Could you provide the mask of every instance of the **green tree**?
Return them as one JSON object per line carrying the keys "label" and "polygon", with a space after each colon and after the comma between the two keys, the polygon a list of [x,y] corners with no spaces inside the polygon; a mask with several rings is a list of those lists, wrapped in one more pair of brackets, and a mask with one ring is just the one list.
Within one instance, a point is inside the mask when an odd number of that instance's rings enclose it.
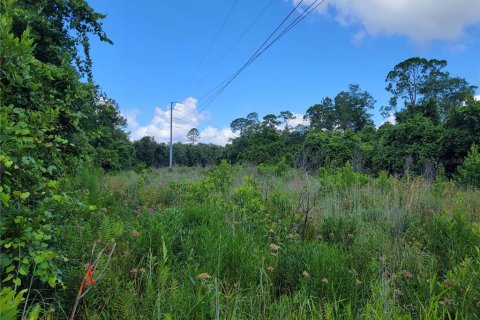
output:
{"label": "green tree", "polygon": [[333,130],[335,127],[336,117],[335,112],[335,108],[333,100],[327,97],[322,100],[320,104],[316,104],[307,109],[304,119],[310,121],[310,125],[313,129],[318,130]]}
{"label": "green tree", "polygon": [[187,139],[193,144],[191,145],[195,145],[195,141],[196,143],[199,139],[200,134],[198,130],[199,129],[193,128],[189,130],[187,134]]}
{"label": "green tree", "polygon": [[102,28],[102,21],[106,16],[97,12],[84,0],[69,1],[65,0],[36,1],[22,0],[15,0],[13,12],[13,26],[12,31],[15,37],[20,37],[27,27],[35,44],[33,55],[38,61],[58,66],[64,65],[66,55],[69,62],[74,62],[80,74],[87,75],[89,79],[93,80],[92,67],[92,61],[90,55],[90,45],[89,34],[97,36],[101,41],[112,43]]}
{"label": "green tree", "polygon": [[[85,1],[17,1],[1,0],[0,5],[0,223],[0,268],[4,285],[20,289],[27,286],[23,280],[28,274],[53,287],[61,284],[61,274],[55,262],[60,256],[55,238],[55,225],[67,218],[65,210],[58,210],[58,206],[73,201],[59,190],[59,179],[81,160],[88,160],[93,153],[92,136],[84,130],[90,122],[107,121],[95,117],[96,113],[102,116],[106,114],[97,110],[96,98],[98,90],[93,83],[82,83],[82,72],[91,78],[90,70],[88,36],[92,33],[107,41],[99,22],[104,16],[95,13]],[[85,60],[81,59],[76,51],[83,46]],[[72,66],[76,61],[78,69]],[[77,207],[83,206],[79,201]]]}
{"label": "green tree", "polygon": [[431,120],[435,124],[437,125],[441,123],[441,117],[439,111],[438,104],[436,100],[431,99],[416,106],[408,105],[403,109],[395,113],[395,118],[397,123],[402,123],[406,121],[410,118],[414,117],[418,115],[425,117]]}
{"label": "green tree", "polygon": [[258,113],[256,112],[251,112],[253,113],[249,113],[246,118],[247,122],[247,130],[248,132],[252,132],[256,131],[259,127],[260,126],[260,122],[258,118]]}
{"label": "green tree", "polygon": [[351,130],[350,129],[344,132],[338,131],[317,131],[309,133],[306,137],[302,151],[304,153],[305,161],[305,165],[309,168],[315,170],[325,166],[332,167],[343,167],[347,161],[353,160],[356,152],[361,152],[361,143],[360,136]]}
{"label": "green tree", "polygon": [[447,173],[451,174],[455,172],[456,168],[466,156],[469,149],[472,144],[480,145],[480,101],[476,101],[473,99],[469,99],[465,105],[450,110],[444,122],[444,128],[442,138],[442,147],[441,158]]}
{"label": "green tree", "polygon": [[95,164],[107,170],[116,170],[127,169],[132,166],[133,154],[134,150],[127,133],[123,130],[126,126],[126,121],[120,113],[118,105],[114,100],[109,98],[105,94],[101,94],[96,97],[96,103],[91,105],[96,110],[91,112],[91,116],[82,118],[81,123],[82,127],[86,134],[93,150],[91,151]]}
{"label": "green tree", "polygon": [[148,166],[151,167],[155,166],[159,166],[159,162],[156,158],[156,154],[158,150],[157,145],[153,137],[146,136],[135,142],[133,144],[135,152],[135,163],[143,163]]}
{"label": "green tree", "polygon": [[267,115],[263,117],[262,125],[266,127],[274,129],[280,125],[281,123],[276,115],[272,114],[267,114]]}
{"label": "green tree", "polygon": [[285,131],[289,131],[289,124],[290,120],[292,120],[296,118],[292,112],[288,111],[281,111],[279,117],[280,118],[282,119],[285,126]]}
{"label": "green tree", "polygon": [[394,125],[387,123],[381,126],[377,132],[377,142],[375,145],[375,153],[373,160],[375,167],[375,171],[386,170],[391,173],[402,174],[407,171],[409,173],[422,174],[427,166],[437,164],[440,158],[442,127],[433,124],[431,120],[420,115],[416,116],[408,119],[405,122]]}
{"label": "green tree", "polygon": [[368,125],[372,126],[373,122],[371,119],[371,115],[367,111],[373,109],[376,102],[370,94],[366,91],[361,91],[359,84],[351,84],[349,87],[349,91],[342,91],[335,97],[335,101],[336,127],[342,130],[351,129],[355,131],[358,131]]}
{"label": "green tree", "polygon": [[258,119],[258,113],[254,112],[248,114],[246,118],[238,118],[232,121],[231,125],[230,125],[233,132],[239,132],[241,136],[247,134],[253,133],[254,132],[258,129],[260,125],[260,121]]}
{"label": "green tree", "polygon": [[232,121],[230,126],[233,132],[239,132],[240,136],[241,136],[246,133],[246,132],[248,128],[248,120],[244,118],[238,118]]}
{"label": "green tree", "polygon": [[373,109],[376,102],[370,94],[366,91],[362,91],[359,85],[355,84],[351,84],[348,91],[341,91],[333,100],[327,97],[323,99],[321,103],[313,106],[308,109],[304,118],[310,121],[310,126],[316,130],[345,130],[350,129],[357,131],[368,125],[374,125],[370,115],[367,110]]}
{"label": "green tree", "polygon": [[392,94],[389,105],[382,107],[382,111],[385,116],[397,111],[398,101],[402,100],[405,106],[416,106],[433,100],[437,102],[438,111],[443,119],[451,108],[460,106],[467,99],[473,96],[476,87],[469,85],[465,79],[460,78],[450,77],[449,73],[443,70],[447,65],[447,61],[434,59],[428,60],[424,58],[414,57],[406,60],[396,65],[388,74],[386,78],[387,85],[386,90]]}
{"label": "green tree", "polygon": [[423,58],[413,57],[415,58],[410,58],[396,65],[393,70],[389,72],[386,78],[387,85],[386,90],[390,92],[393,96],[390,100],[390,108],[395,109],[399,99],[403,99],[406,106],[407,105],[416,105],[422,92],[424,92],[428,83],[433,81],[438,77],[440,72],[448,63],[444,60],[438,60],[434,59],[430,60]]}
{"label": "green tree", "polygon": [[465,185],[469,185],[480,189],[480,153],[477,146],[473,143],[464,161],[457,169],[457,180],[461,183]]}

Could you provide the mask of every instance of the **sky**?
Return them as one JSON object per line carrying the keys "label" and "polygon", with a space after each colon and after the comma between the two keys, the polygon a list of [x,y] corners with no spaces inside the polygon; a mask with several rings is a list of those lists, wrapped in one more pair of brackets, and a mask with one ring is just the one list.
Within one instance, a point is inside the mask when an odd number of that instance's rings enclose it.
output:
{"label": "sky", "polygon": [[230,129],[230,121],[256,111],[260,118],[269,113],[278,114],[286,109],[298,116],[293,124],[299,124],[308,108],[328,96],[332,98],[354,82],[367,91],[378,101],[372,113],[375,124],[379,125],[386,121],[380,114],[380,107],[388,104],[390,95],[385,89],[385,76],[399,62],[414,56],[447,60],[449,74],[464,78],[473,85],[480,86],[480,0],[327,0],[310,15],[274,44],[249,66],[212,102],[208,103],[208,94],[244,64],[296,5],[301,3],[292,16],[292,20],[314,0],[165,0],[117,1],[89,0],[90,5],[97,11],[108,15],[102,24],[114,45],[92,40],[91,53],[93,61],[94,79],[109,96],[117,101],[127,121],[131,140],[137,140],[144,136],[153,136],[157,142],[167,142],[169,138],[171,102],[175,102],[173,134],[174,141],[186,141],[187,131],[194,127],[200,131],[200,142],[225,145],[234,135]]}

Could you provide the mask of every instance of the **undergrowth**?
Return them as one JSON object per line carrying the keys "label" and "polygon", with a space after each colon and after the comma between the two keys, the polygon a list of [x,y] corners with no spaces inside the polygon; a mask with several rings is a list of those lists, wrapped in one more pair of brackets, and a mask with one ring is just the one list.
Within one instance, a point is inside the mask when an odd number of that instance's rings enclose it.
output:
{"label": "undergrowth", "polygon": [[301,171],[262,167],[231,167],[223,162],[219,167],[208,169],[181,168],[156,170],[140,168],[134,172],[107,174],[97,170],[83,170],[63,183],[64,193],[90,205],[87,210],[70,205],[56,240],[65,259],[59,262],[65,288],[38,290],[22,303],[19,297],[11,309],[41,305],[43,318],[64,319],[68,316],[93,248],[117,244],[105,277],[96,283],[80,305],[76,319],[477,319],[480,314],[480,194],[478,190],[461,188],[450,182],[440,180],[431,184],[421,179],[398,180],[383,173],[376,179],[354,172],[350,165],[338,170],[324,169],[316,176]]}

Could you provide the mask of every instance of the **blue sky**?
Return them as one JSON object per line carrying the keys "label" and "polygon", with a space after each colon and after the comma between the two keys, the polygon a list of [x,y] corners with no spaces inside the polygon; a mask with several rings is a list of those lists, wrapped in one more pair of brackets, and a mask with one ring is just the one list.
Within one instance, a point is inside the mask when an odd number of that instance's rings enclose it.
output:
{"label": "blue sky", "polygon": [[[476,0],[441,1],[435,0],[367,0],[354,2],[345,0],[328,1],[268,50],[247,69],[212,103],[204,109],[202,97],[240,67],[300,0],[238,0],[222,30],[221,27],[236,0],[217,0],[109,1],[91,0],[90,4],[98,11],[108,15],[103,26],[115,45],[93,41],[91,48],[96,81],[108,95],[119,103],[122,113],[127,117],[132,139],[137,139],[144,135],[155,136],[157,141],[167,141],[169,129],[169,106],[171,101],[184,102],[176,106],[174,133],[175,140],[185,140],[186,130],[196,126],[201,132],[201,142],[225,143],[232,134],[228,127],[231,121],[255,111],[262,117],[266,114],[289,110],[301,116],[311,106],[327,96],[333,97],[352,83],[357,83],[372,94],[377,101],[377,108],[373,113],[375,122],[379,124],[384,121],[378,111],[381,106],[387,104],[389,96],[385,89],[385,75],[398,63],[412,56],[445,59],[449,62],[447,69],[452,75],[464,77],[472,84],[480,86],[480,3]],[[264,13],[239,42],[236,42],[268,4]],[[230,55],[224,55],[237,43]],[[301,5],[314,1],[307,0]]]}

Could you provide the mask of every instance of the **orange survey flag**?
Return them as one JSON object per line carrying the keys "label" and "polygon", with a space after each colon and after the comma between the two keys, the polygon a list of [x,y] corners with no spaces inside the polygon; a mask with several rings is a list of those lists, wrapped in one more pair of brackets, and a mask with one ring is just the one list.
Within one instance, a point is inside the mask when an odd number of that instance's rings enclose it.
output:
{"label": "orange survey flag", "polygon": [[81,295],[83,291],[84,286],[89,286],[94,284],[95,283],[95,279],[93,277],[93,265],[87,263],[86,266],[87,269],[83,280],[79,289],[79,295]]}
{"label": "orange survey flag", "polygon": [[84,277],[85,285],[88,286],[93,285],[95,283],[95,279],[93,279],[93,266],[89,264],[88,263],[86,273]]}

